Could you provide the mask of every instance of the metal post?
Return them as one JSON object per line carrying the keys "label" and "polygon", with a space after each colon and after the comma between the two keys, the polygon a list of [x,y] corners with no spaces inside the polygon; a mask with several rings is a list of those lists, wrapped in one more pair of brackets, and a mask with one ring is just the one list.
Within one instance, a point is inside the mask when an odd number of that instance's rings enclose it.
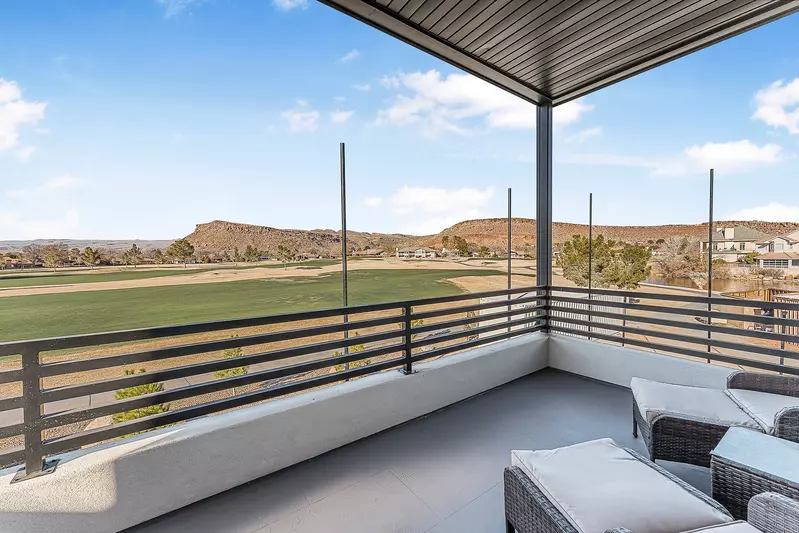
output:
{"label": "metal post", "polygon": [[22,363],[23,408],[25,468],[19,471],[12,479],[12,483],[50,473],[55,470],[57,460],[45,463],[42,439],[41,418],[42,412],[40,370],[40,356],[38,351],[27,348],[21,353]]}
{"label": "metal post", "polygon": [[413,373],[412,364],[412,308],[408,303],[404,307],[404,353],[405,361],[402,373],[407,375]]}
{"label": "metal post", "polygon": [[536,136],[536,263],[537,285],[546,287],[547,298],[545,302],[543,331],[549,331],[549,313],[552,278],[552,168],[553,138],[552,105],[550,101],[540,105],[537,109]]}
{"label": "metal post", "polygon": [[589,193],[589,222],[588,265],[588,323],[589,321],[588,330],[588,341],[591,337],[590,334],[592,330],[591,324],[592,318],[592,269],[593,247],[593,233],[592,216],[593,210],[592,193]]}
{"label": "metal post", "polygon": [[[710,169],[709,182],[709,215],[708,232],[709,236],[708,245],[708,263],[707,286],[707,293],[708,299],[712,298],[712,271],[713,231],[713,215],[714,193],[714,169]],[[708,315],[708,327],[712,326],[712,316]],[[709,299],[707,307],[709,313],[713,310]],[[709,354],[711,351],[711,345],[708,341],[707,350]],[[709,329],[707,335],[709,342],[712,335]],[[708,357],[706,362],[711,363],[710,358]]]}
{"label": "metal post", "polygon": [[[342,297],[343,307],[348,307],[347,264],[347,238],[346,215],[346,172],[345,149],[345,142],[340,142],[340,183],[341,205],[341,232],[342,254]],[[348,323],[348,315],[344,313],[343,318],[344,324]],[[345,346],[343,350],[346,356],[349,352],[349,347]],[[348,339],[349,330],[344,330],[344,338]],[[348,370],[350,366],[348,361],[344,365],[344,369]]]}
{"label": "metal post", "polygon": [[[508,211],[507,234],[507,288],[509,292],[512,288],[512,272],[511,247],[512,225],[512,192],[511,188],[508,188]],[[507,309],[510,314],[512,306],[509,302]],[[509,314],[506,321],[511,322],[512,318]],[[507,298],[510,303],[511,298],[510,293],[508,293]],[[508,332],[512,331],[510,325],[508,328]]]}

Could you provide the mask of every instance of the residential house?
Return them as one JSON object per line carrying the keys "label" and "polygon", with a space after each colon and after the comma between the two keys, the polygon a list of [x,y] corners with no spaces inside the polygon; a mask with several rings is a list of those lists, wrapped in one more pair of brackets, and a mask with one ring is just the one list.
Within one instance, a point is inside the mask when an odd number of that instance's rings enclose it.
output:
{"label": "residential house", "polygon": [[405,259],[409,259],[413,258],[418,259],[426,259],[438,257],[438,252],[432,248],[426,247],[410,247],[408,248],[398,248],[396,251],[396,257]]}
{"label": "residential house", "polygon": [[[742,225],[739,225],[734,227],[718,229],[712,236],[712,255],[713,259],[722,259],[727,262],[734,263],[746,256],[749,252],[758,252],[758,243],[771,239],[772,237],[764,233]],[[707,252],[709,240],[702,240],[702,252]]]}
{"label": "residential house", "polygon": [[760,268],[765,268],[786,270],[793,271],[799,271],[799,251],[777,251],[773,252],[768,252],[757,257],[757,261]]}
{"label": "residential house", "polygon": [[385,253],[383,249],[377,248],[366,248],[368,249],[358,250],[353,253],[354,256],[359,257],[384,257]]}

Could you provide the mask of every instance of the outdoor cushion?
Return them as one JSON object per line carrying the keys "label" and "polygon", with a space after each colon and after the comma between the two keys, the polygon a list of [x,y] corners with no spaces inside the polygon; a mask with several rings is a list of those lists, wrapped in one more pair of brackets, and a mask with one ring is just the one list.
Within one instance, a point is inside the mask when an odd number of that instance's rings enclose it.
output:
{"label": "outdoor cushion", "polygon": [[702,528],[684,533],[762,533],[760,530],[744,521],[737,521],[735,522]]}
{"label": "outdoor cushion", "polygon": [[783,409],[789,407],[799,407],[799,398],[762,392],[740,389],[728,389],[726,392],[733,401],[759,424],[763,431],[773,435],[776,415]]}
{"label": "outdoor cushion", "polygon": [[664,413],[672,413],[724,424],[732,426],[740,426],[760,430],[758,423],[749,416],[728,396],[724,390],[686,386],[652,381],[640,378],[631,378],[631,388],[642,417],[651,425],[657,416]]}
{"label": "outdoor cushion", "polygon": [[511,451],[512,464],[522,469],[525,473],[580,533],[601,533],[616,527],[624,527],[634,532],[657,533],[677,533],[712,525],[731,522],[732,518],[697,497],[647,464],[640,461],[618,446],[610,439],[602,439],[553,450],[527,451]]}

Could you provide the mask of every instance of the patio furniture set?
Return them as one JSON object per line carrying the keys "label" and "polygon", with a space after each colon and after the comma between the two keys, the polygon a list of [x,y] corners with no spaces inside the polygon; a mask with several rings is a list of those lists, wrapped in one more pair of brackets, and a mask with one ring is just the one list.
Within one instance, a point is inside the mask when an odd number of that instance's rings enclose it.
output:
{"label": "patio furniture set", "polygon": [[[508,532],[539,533],[799,533],[799,377],[743,372],[731,373],[725,390],[685,386],[633,378],[630,385],[633,395],[633,435],[642,437],[649,459],[606,438],[551,450],[513,451],[504,475],[506,528]],[[708,496],[654,463],[657,459],[710,467],[712,491]]]}

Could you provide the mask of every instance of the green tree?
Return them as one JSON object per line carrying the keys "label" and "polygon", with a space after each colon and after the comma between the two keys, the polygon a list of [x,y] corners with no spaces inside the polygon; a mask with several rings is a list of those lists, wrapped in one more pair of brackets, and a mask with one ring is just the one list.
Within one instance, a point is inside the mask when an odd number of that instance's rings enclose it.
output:
{"label": "green tree", "polygon": [[237,263],[243,261],[243,259],[241,255],[240,254],[238,247],[234,247],[233,256],[233,261]]}
{"label": "green tree", "polygon": [[140,248],[134,243],[129,250],[126,251],[123,255],[123,259],[126,264],[133,265],[135,269],[143,260],[144,255]]}
{"label": "green tree", "polygon": [[153,260],[155,264],[163,264],[166,262],[166,258],[162,251],[160,249],[156,249],[153,256]]}
{"label": "green tree", "polygon": [[277,252],[278,259],[280,259],[283,263],[285,269],[287,263],[294,261],[296,254],[295,250],[281,244],[282,245],[278,245]]}
{"label": "green tree", "polygon": [[488,257],[491,255],[491,251],[489,247],[484,245],[481,245],[479,249],[479,255],[482,257]]}
{"label": "green tree", "polygon": [[[625,247],[619,250],[615,241],[606,239],[600,234],[592,241],[591,274],[592,287],[601,287],[634,288],[650,274],[651,269],[648,264],[651,253],[648,247],[638,245]],[[559,263],[563,270],[565,277],[579,286],[584,287],[588,285],[589,275],[589,238],[575,234],[571,240],[564,243],[559,259]]]}
{"label": "green tree", "polygon": [[469,246],[466,240],[461,237],[457,236],[453,236],[451,240],[452,247],[462,256],[469,256]]}
{"label": "green tree", "polygon": [[[156,404],[119,413],[113,414],[113,419],[114,423],[119,423],[169,411],[169,404]],[[120,400],[132,398],[144,395],[164,391],[163,383],[150,383],[148,384],[139,385],[117,390],[115,392],[115,399]],[[125,369],[125,376],[135,375],[137,371]],[[142,368],[137,372],[145,374],[146,369]]]}
{"label": "green tree", "polygon": [[447,248],[449,245],[449,236],[446,235],[442,237],[442,247]]}
{"label": "green tree", "polygon": [[85,265],[94,268],[100,261],[100,257],[97,251],[94,250],[90,247],[86,247],[81,254],[81,262]]}
{"label": "green tree", "polygon": [[182,261],[185,268],[188,261],[194,254],[195,250],[192,244],[186,239],[178,239],[169,246],[166,253],[168,257]]}
{"label": "green tree", "polygon": [[58,266],[62,266],[68,255],[68,249],[66,245],[62,243],[54,244],[43,246],[41,250],[43,265],[48,268],[52,268],[55,272]]}
{"label": "green tree", "polygon": [[35,244],[30,244],[23,247],[22,254],[24,261],[29,263],[34,267],[38,264],[42,262],[42,246]]}
{"label": "green tree", "polygon": [[759,255],[757,252],[751,251],[753,252],[748,252],[742,259],[741,257],[741,262],[748,264],[755,264],[757,263],[757,259]]}
{"label": "green tree", "polygon": [[81,253],[79,249],[75,247],[70,250],[69,255],[69,260],[74,263],[76,264],[80,264],[81,262]]}
{"label": "green tree", "polygon": [[244,252],[244,258],[243,256],[244,261],[249,262],[256,262],[260,260],[261,254],[257,247],[251,246],[252,245],[247,245]]}
{"label": "green tree", "polygon": [[[243,366],[220,370],[214,373],[214,376],[219,379],[226,379],[246,375],[249,370],[249,365],[245,365]],[[240,347],[224,350],[222,355],[223,359],[231,359],[241,357],[244,355]],[[234,395],[238,394],[234,385],[233,390]]]}

